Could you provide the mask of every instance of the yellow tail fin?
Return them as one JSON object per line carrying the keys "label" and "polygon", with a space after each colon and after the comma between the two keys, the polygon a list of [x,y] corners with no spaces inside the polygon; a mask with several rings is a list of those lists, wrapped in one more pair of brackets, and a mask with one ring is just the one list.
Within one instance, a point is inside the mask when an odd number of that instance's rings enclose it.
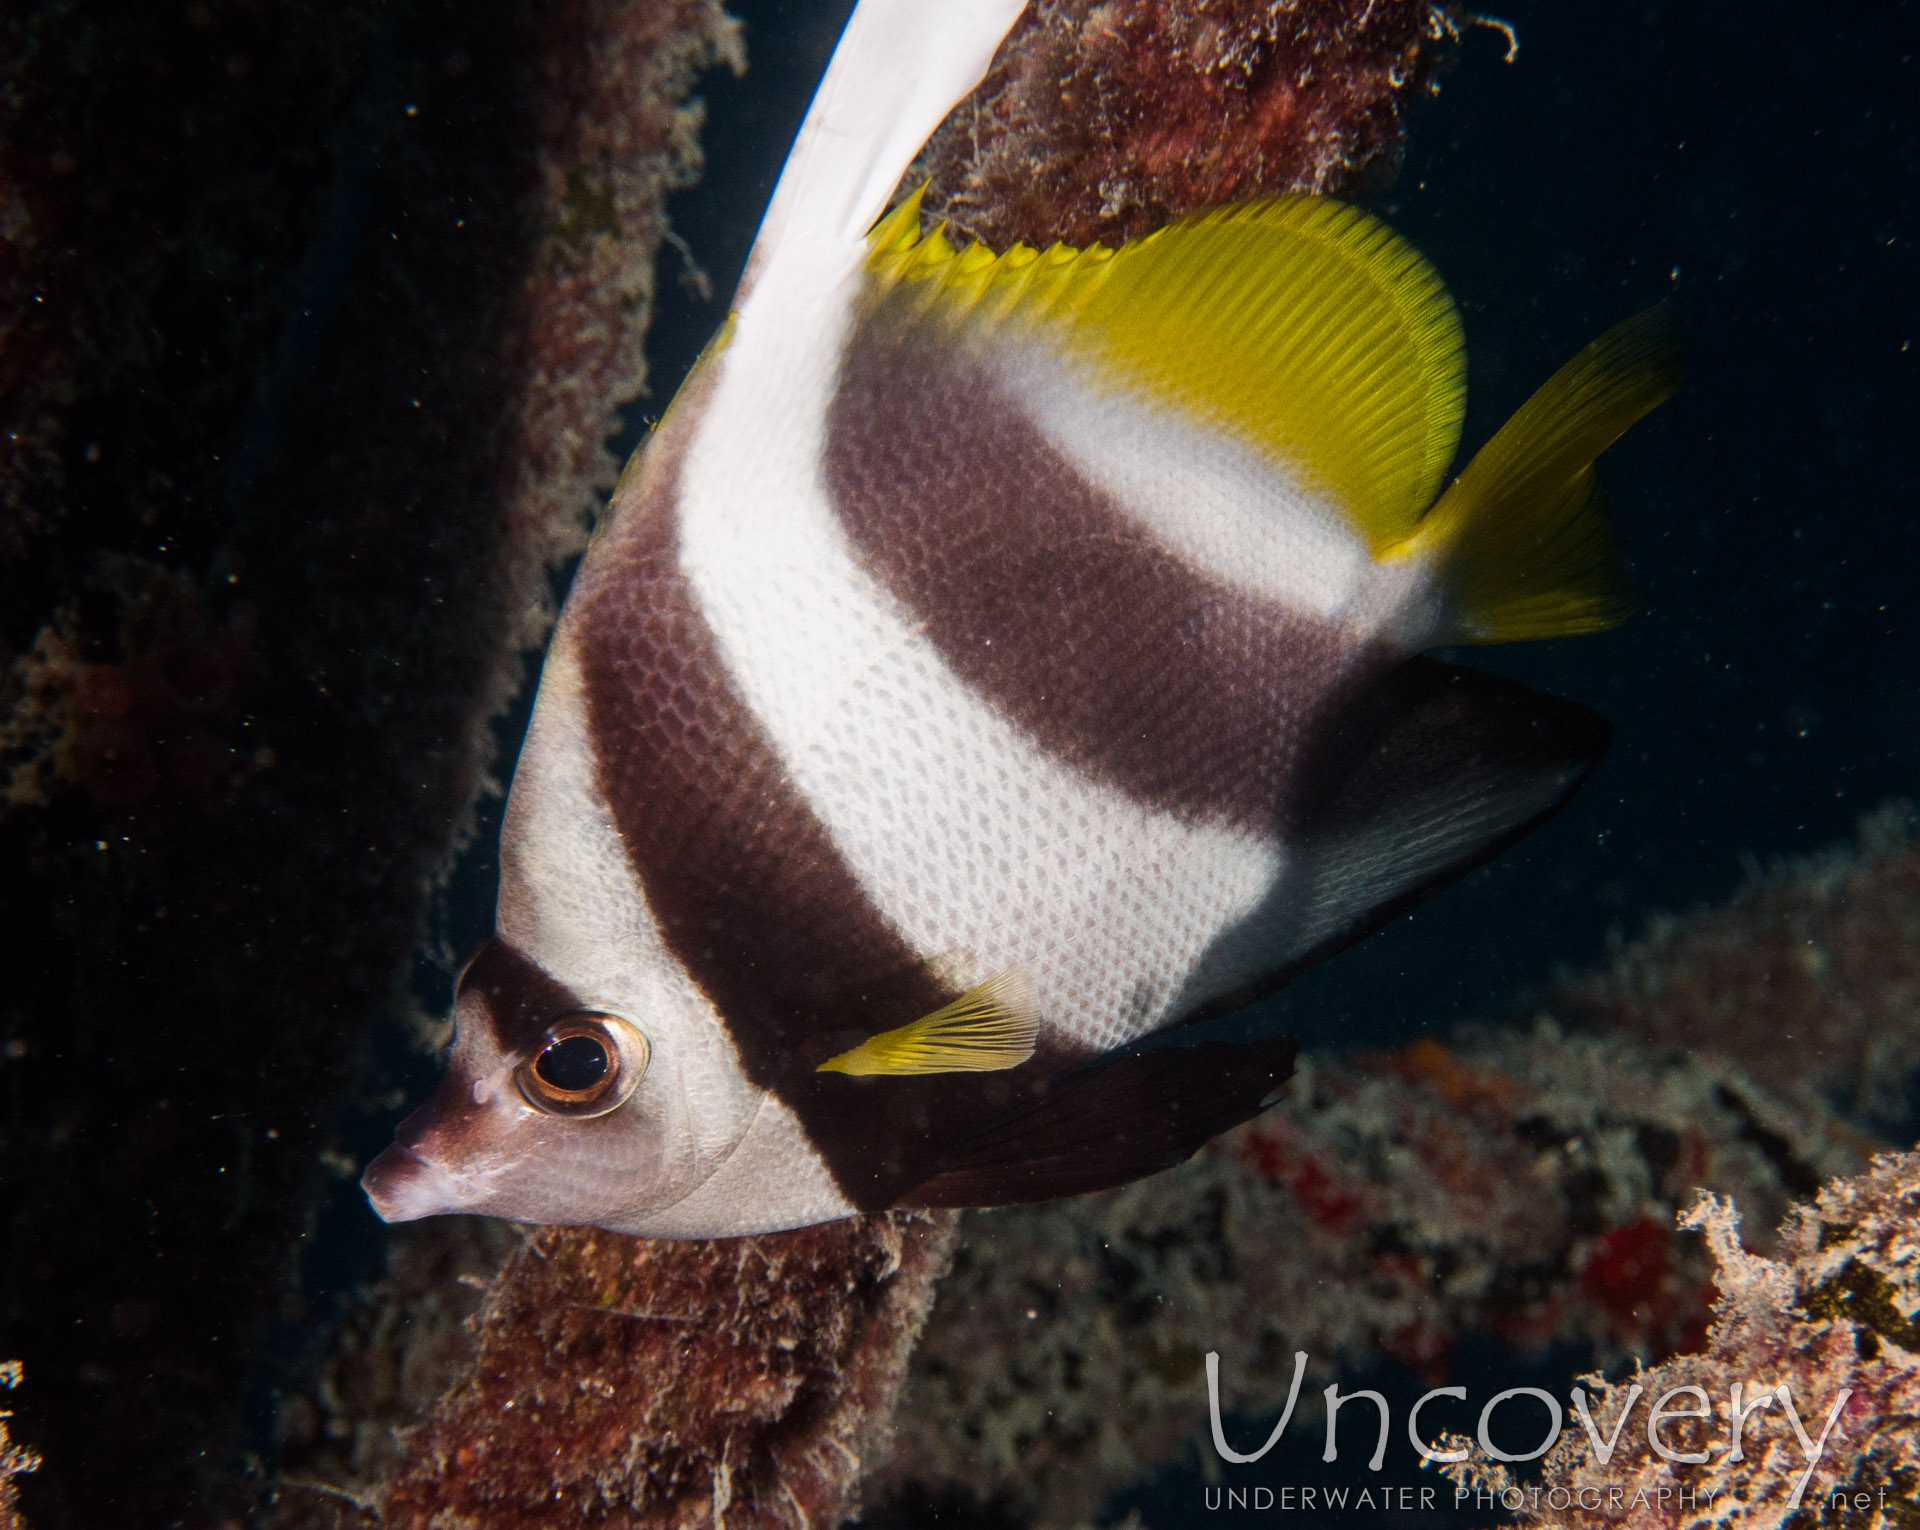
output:
{"label": "yellow tail fin", "polygon": [[1488,643],[1602,631],[1626,619],[1633,607],[1594,461],[1615,439],[1674,392],[1679,379],[1677,329],[1670,305],[1661,304],[1615,326],[1560,369],[1477,454],[1395,554],[1435,558],[1453,613],[1444,642]]}
{"label": "yellow tail fin", "polygon": [[1016,1067],[1033,1055],[1039,1026],[1026,973],[1016,966],[972,988],[946,1006],[907,1025],[869,1038],[866,1042],[819,1065],[816,1071],[832,1071],[855,1075],[919,1075],[964,1071],[995,1071]]}

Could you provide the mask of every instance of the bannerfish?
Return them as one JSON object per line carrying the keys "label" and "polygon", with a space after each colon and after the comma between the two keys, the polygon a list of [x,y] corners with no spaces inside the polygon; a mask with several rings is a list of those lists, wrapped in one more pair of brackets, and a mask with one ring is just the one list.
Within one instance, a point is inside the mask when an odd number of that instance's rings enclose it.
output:
{"label": "bannerfish", "polygon": [[557,623],[503,819],[496,928],[458,979],[447,1076],[363,1178],[387,1221],[458,1211],[680,1238],[779,1230],[885,1207],[1005,1204],[1109,1187],[1173,1164],[1270,1103],[1294,1062],[1289,1038],[1197,1039],[1182,1026],[1249,1002],[1502,850],[1560,807],[1605,750],[1609,725],[1584,707],[1425,656],[1434,647],[1593,632],[1629,610],[1594,459],[1675,386],[1671,321],[1658,311],[1624,322],[1564,367],[1445,485],[1463,424],[1463,336],[1436,271],[1378,218],[1329,200],[1289,196],[1194,215],[1120,248],[958,249],[894,189],[926,137],[983,75],[1024,0],[861,0],[795,143],[727,321],[625,473]]}

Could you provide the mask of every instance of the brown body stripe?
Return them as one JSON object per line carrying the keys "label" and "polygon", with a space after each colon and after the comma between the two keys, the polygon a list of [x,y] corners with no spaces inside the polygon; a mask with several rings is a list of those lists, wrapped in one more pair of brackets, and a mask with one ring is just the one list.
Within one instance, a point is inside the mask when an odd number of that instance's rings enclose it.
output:
{"label": "brown body stripe", "polygon": [[1379,656],[1329,624],[1290,613],[1209,581],[1159,546],[1050,445],[965,346],[937,341],[930,324],[893,323],[889,304],[855,333],[828,421],[827,481],[837,509],[868,570],[910,608],[956,674],[1049,750],[1144,803],[1192,818],[1225,819],[1267,836],[1292,837],[1296,785],[1354,694],[1384,668]]}
{"label": "brown body stripe", "polygon": [[691,381],[621,498],[617,525],[591,552],[567,609],[582,661],[597,779],[667,943],[723,1016],[753,1083],[774,1090],[796,1113],[846,1196],[863,1209],[885,1206],[936,1169],[943,1155],[988,1117],[1040,1090],[1058,1069],[1080,1058],[1047,1046],[1023,1068],[1000,1074],[861,1079],[813,1071],[818,1063],[874,1034],[920,1017],[953,997],[869,900],[732,685],[677,560],[679,462],[710,377]]}
{"label": "brown body stripe", "polygon": [[461,995],[476,989],[483,999],[496,1046],[504,1054],[532,1051],[556,1017],[585,1008],[583,1001],[505,939],[495,933],[483,942],[457,981],[456,992]]}
{"label": "brown body stripe", "polygon": [[[533,1052],[548,1026],[562,1015],[586,1007],[577,996],[524,953],[495,933],[483,941],[456,981],[456,995],[461,1000],[476,995],[494,1047],[502,1054]],[[450,1074],[398,1127],[395,1144],[411,1149],[431,1139],[437,1153],[464,1158],[487,1152],[496,1129],[486,1106],[474,1100],[468,1089],[452,1087]],[[389,1170],[402,1174],[413,1173],[388,1161]]]}

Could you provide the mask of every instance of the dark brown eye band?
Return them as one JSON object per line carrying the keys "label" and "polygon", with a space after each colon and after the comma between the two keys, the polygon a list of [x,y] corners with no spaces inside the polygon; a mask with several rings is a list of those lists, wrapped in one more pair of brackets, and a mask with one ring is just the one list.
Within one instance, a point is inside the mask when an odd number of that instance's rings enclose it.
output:
{"label": "dark brown eye band", "polygon": [[538,1050],[516,1068],[516,1080],[525,1101],[545,1113],[584,1119],[608,1113],[630,1098],[645,1073],[650,1051],[646,1038],[633,1026],[613,1015],[583,1012],[564,1017],[549,1027]]}

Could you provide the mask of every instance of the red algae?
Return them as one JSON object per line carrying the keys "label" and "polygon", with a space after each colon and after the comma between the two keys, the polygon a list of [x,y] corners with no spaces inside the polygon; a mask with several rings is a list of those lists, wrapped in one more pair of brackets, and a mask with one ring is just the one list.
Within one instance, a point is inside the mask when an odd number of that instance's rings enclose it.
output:
{"label": "red algae", "polygon": [[[1602,1456],[1582,1428],[1569,1428],[1543,1461],[1546,1492],[1521,1487],[1497,1464],[1480,1457],[1446,1469],[1484,1505],[1502,1497],[1517,1524],[1534,1527],[1604,1524],[1634,1530],[1719,1526],[1810,1530],[1817,1524],[1884,1530],[1920,1523],[1920,1430],[1920,1326],[1912,1316],[1920,1306],[1920,1153],[1881,1156],[1866,1173],[1827,1184],[1810,1204],[1796,1207],[1779,1234],[1775,1259],[1759,1255],[1742,1245],[1738,1207],[1731,1201],[1703,1194],[1681,1221],[1704,1232],[1713,1255],[1717,1288],[1711,1326],[1700,1349],[1610,1383],[1598,1376],[1583,1377],[1595,1420],[1611,1420],[1638,1404],[1637,1425],[1654,1400],[1688,1387],[1676,1405],[1706,1406],[1704,1417],[1676,1417],[1662,1426],[1658,1451],[1644,1427],[1623,1428],[1614,1449]],[[1731,1409],[1768,1396],[1771,1400],[1738,1422]]]}
{"label": "red algae", "polygon": [[[1595,1302],[1622,1321],[1630,1321],[1639,1309],[1660,1296],[1671,1272],[1674,1255],[1671,1229],[1651,1217],[1643,1216],[1609,1230],[1596,1243],[1579,1273],[1583,1286]],[[1689,1348],[1684,1334],[1676,1348]]]}
{"label": "red algae", "polygon": [[1187,213],[1259,196],[1304,191],[1344,196],[1390,177],[1402,151],[1404,106],[1429,91],[1455,37],[1454,12],[1417,0],[1082,0],[1036,0],[977,91],[949,117],[904,182],[930,181],[923,208],[962,236],[990,246],[1120,243]]}

